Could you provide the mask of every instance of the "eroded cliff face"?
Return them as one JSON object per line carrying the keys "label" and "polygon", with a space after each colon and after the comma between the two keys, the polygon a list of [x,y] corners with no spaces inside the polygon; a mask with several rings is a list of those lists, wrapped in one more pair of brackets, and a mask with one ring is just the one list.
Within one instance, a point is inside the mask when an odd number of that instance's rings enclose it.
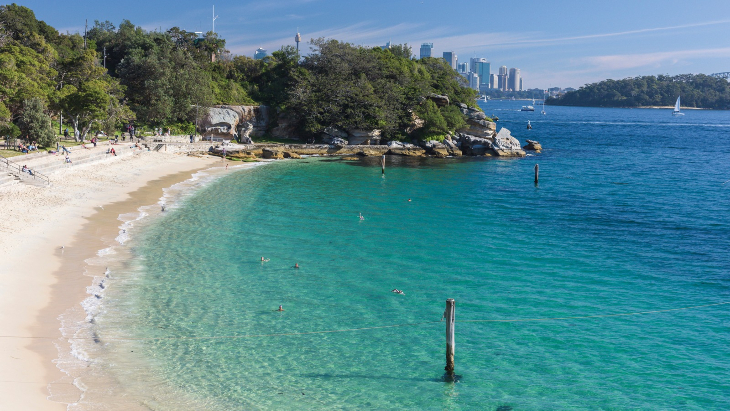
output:
{"label": "eroded cliff face", "polygon": [[243,142],[250,141],[252,137],[258,137],[263,135],[267,132],[271,121],[270,108],[266,106],[246,106],[220,105],[210,108],[208,112],[199,125],[199,132],[206,137],[219,137],[227,140],[231,140],[238,136]]}
{"label": "eroded cliff face", "polygon": [[[415,145],[390,142],[384,151],[390,154],[412,156],[454,157],[463,155],[480,156],[524,157],[525,153],[518,140],[512,136],[509,130],[503,128],[497,133],[496,123],[487,120],[485,113],[460,103],[458,107],[467,118],[466,126],[446,138],[444,142],[430,141],[414,141]],[[296,126],[298,122],[296,117],[290,113],[278,113],[266,106],[239,106],[221,105],[211,108],[200,125],[200,130],[206,138],[210,136],[231,140],[238,137],[243,144],[254,144],[253,139],[268,133],[276,138],[285,139],[300,140]],[[325,145],[316,149],[316,154],[333,154],[333,149],[348,153],[353,150],[340,150],[346,146],[378,145],[381,141],[380,130],[341,130],[328,126],[320,136]],[[423,121],[414,114],[412,130],[423,126]],[[298,154],[310,154],[310,148]],[[448,99],[442,99],[441,103],[448,104]]]}

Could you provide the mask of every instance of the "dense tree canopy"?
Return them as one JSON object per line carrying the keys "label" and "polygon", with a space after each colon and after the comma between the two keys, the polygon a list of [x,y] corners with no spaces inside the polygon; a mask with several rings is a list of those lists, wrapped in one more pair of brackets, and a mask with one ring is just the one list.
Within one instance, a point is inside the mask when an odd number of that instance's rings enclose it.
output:
{"label": "dense tree canopy", "polygon": [[[464,124],[464,116],[454,103],[475,106],[475,92],[463,86],[464,80],[441,59],[415,60],[408,44],[392,46],[388,49],[361,47],[333,40],[317,39],[311,41],[312,51],[303,58],[294,47],[285,46],[260,60],[231,55],[225,48],[225,41],[212,32],[201,35],[174,27],[164,32],[144,30],[125,19],[118,26],[108,21],[96,21],[85,38],[77,34],[61,34],[44,22],[36,19],[32,9],[14,4],[0,7],[0,129],[9,134],[15,134],[26,102],[32,100],[34,111],[39,107],[57,120],[62,116],[83,139],[89,132],[99,129],[111,132],[132,120],[139,126],[172,127],[188,131],[206,108],[213,104],[248,105],[265,104],[298,120],[301,134],[312,136],[331,126],[343,129],[381,130],[387,138],[403,138],[415,115],[422,116],[426,126],[419,131],[422,135],[438,139]],[[437,107],[425,97],[431,94],[448,95],[452,106]]]}
{"label": "dense tree canopy", "polygon": [[608,80],[583,86],[578,90],[569,92],[559,98],[549,100],[547,104],[577,106],[620,107],[673,106],[678,96],[681,96],[682,106],[689,107],[720,109],[730,109],[730,83],[726,80],[700,74],[698,75],[686,74],[675,76],[645,76],[620,80]]}

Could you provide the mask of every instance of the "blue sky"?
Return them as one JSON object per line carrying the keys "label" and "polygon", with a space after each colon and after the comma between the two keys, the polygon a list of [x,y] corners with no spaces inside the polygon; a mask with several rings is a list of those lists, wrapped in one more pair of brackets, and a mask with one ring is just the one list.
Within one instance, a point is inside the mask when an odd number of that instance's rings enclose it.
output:
{"label": "blue sky", "polygon": [[[455,51],[462,62],[472,57],[486,57],[492,64],[492,74],[502,65],[520,68],[526,88],[555,86],[574,87],[608,78],[617,79],[632,76],[655,74],[709,73],[730,71],[730,0],[603,0],[526,0],[510,1],[476,0],[449,1],[441,0],[373,0],[367,1],[323,0],[215,1],[206,3],[192,0],[164,1],[121,0],[112,2],[101,0],[30,0],[17,3],[33,9],[38,17],[63,32],[83,31],[84,20],[109,20],[117,26],[124,18],[148,30],[177,26],[190,31],[211,31],[213,4],[217,13],[216,30],[227,42],[227,48],[233,53],[251,56],[259,46],[272,51],[285,44],[294,44],[293,38],[298,27],[305,41],[322,36],[369,46],[382,45],[388,41],[411,44],[416,54],[422,42],[434,42],[434,54],[439,57],[445,51]],[[304,41],[301,48],[309,50]]]}

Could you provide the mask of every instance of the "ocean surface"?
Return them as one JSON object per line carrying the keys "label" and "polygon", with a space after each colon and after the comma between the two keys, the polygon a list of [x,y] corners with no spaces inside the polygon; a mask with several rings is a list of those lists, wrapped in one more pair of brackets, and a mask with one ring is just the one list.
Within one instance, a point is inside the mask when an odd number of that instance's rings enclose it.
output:
{"label": "ocean surface", "polygon": [[[131,229],[128,223],[142,217],[125,216],[124,240],[116,254],[128,257],[112,266],[102,303],[94,309],[94,365],[119,383],[124,394],[155,410],[677,410],[730,410],[730,305],[706,305],[730,302],[730,181],[730,133],[730,112],[689,110],[684,117],[672,117],[669,110],[547,107],[547,114],[519,112],[522,101],[489,101],[481,106],[522,142],[538,139],[545,151],[520,159],[388,159],[383,177],[377,161],[345,161],[312,157],[298,161],[279,161],[210,178],[166,198],[168,210]],[[447,297],[456,299],[456,383],[445,379],[445,322],[440,322]],[[622,316],[609,315],[695,307],[699,308]],[[539,186],[533,183],[533,166],[540,164]]]}

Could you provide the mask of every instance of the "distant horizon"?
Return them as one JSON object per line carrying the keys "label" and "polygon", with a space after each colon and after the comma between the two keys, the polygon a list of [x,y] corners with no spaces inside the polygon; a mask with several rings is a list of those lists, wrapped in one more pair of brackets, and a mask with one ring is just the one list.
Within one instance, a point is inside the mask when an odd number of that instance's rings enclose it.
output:
{"label": "distant horizon", "polygon": [[[94,20],[111,21],[116,27],[125,19],[146,30],[166,30],[175,27],[191,32],[212,30],[214,6],[218,17],[215,23],[216,31],[232,54],[252,57],[259,46],[270,53],[286,45],[295,45],[294,38],[298,28],[304,41],[299,46],[303,55],[309,52],[309,39],[323,37],[369,47],[407,43],[418,58],[421,43],[434,43],[433,57],[441,57],[443,52],[454,51],[462,63],[473,57],[485,57],[492,65],[492,75],[501,66],[520,68],[525,89],[574,88],[604,80],[651,75],[708,74],[730,71],[730,49],[724,41],[730,25],[730,19],[714,19],[706,16],[730,16],[730,2],[707,1],[683,9],[681,14],[674,13],[683,3],[678,0],[615,1],[611,4],[586,4],[573,0],[565,0],[552,4],[529,0],[497,13],[488,5],[469,2],[458,8],[433,0],[384,1],[374,0],[365,4],[346,4],[332,0],[277,0],[239,4],[230,0],[221,0],[204,5],[197,1],[157,2],[128,1],[123,4],[102,2],[90,4],[77,0],[58,2],[46,0],[30,0],[17,3],[33,10],[38,18],[63,33],[83,33],[85,18],[92,27]],[[465,23],[464,11],[486,15],[482,22]]]}

